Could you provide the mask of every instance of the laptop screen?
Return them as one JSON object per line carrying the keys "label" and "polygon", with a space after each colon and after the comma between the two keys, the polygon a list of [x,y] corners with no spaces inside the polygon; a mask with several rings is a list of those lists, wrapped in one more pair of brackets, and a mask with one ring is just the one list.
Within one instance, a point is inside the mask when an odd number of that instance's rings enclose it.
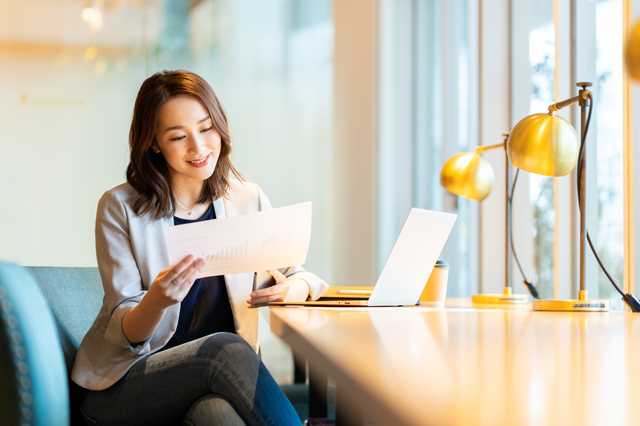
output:
{"label": "laptop screen", "polygon": [[368,303],[371,306],[396,305],[411,305],[416,303],[439,257],[457,218],[455,214],[413,208],[410,212],[380,275]]}

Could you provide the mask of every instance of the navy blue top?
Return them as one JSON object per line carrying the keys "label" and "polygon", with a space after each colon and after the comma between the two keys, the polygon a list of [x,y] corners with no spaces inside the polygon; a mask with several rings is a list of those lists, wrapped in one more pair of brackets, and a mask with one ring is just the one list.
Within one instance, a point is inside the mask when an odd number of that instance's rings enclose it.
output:
{"label": "navy blue top", "polygon": [[[235,324],[225,283],[224,276],[216,276],[197,279],[186,296],[181,303],[178,324],[175,334],[163,349],[167,349],[199,338],[217,332],[235,332]],[[211,220],[216,218],[212,204],[204,215],[200,219],[191,220],[174,217],[174,225],[179,225],[207,220]]]}

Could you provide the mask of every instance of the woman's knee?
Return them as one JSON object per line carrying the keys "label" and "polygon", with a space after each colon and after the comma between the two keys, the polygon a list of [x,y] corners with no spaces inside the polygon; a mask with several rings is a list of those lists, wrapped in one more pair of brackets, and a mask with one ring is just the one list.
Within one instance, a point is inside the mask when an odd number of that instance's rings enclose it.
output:
{"label": "woman's knee", "polygon": [[229,344],[240,343],[250,347],[244,338],[235,333],[227,332],[220,332],[209,335],[205,339],[210,342],[215,342],[219,344]]}
{"label": "woman's knee", "polygon": [[182,420],[182,424],[191,426],[208,425],[214,424],[236,426],[244,426],[246,423],[237,411],[235,407],[225,398],[215,394],[207,394],[192,404]]}
{"label": "woman's knee", "polygon": [[233,333],[222,332],[213,334],[205,338],[198,352],[210,359],[217,358],[228,358],[234,360],[259,361],[257,354],[249,344],[241,337]]}
{"label": "woman's knee", "polygon": [[242,337],[229,333],[217,333],[198,340],[198,346],[193,357],[193,366],[200,371],[199,375],[206,380],[208,391],[227,396],[231,393],[236,393],[246,386],[250,388],[254,387],[262,370],[260,359],[253,349]]}

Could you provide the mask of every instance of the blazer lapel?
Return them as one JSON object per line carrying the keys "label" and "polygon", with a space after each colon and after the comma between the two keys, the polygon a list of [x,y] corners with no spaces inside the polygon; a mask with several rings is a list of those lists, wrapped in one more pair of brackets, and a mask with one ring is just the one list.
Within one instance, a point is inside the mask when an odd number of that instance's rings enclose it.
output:
{"label": "blazer lapel", "polygon": [[[160,241],[162,241],[163,250],[161,250],[162,254],[161,262],[165,265],[170,265],[169,260],[168,247],[166,239],[166,228],[174,226],[174,220],[171,218],[165,218],[161,221],[163,229],[161,233]],[[176,303],[178,304],[173,305],[166,310],[165,315],[167,317],[170,319],[169,324],[169,329],[172,337],[175,332],[177,328],[179,317],[180,307],[180,303]]]}
{"label": "blazer lapel", "polygon": [[226,212],[225,203],[223,199],[224,198],[218,198],[213,200],[213,205],[216,217],[217,218],[225,218],[227,217]]}

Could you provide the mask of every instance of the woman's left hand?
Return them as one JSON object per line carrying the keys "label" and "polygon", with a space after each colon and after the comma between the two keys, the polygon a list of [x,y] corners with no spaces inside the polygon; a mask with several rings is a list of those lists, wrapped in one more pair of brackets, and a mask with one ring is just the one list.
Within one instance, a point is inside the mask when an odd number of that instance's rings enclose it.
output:
{"label": "woman's left hand", "polygon": [[275,285],[259,290],[255,290],[251,292],[250,297],[246,300],[248,307],[253,308],[264,306],[269,302],[283,302],[302,301],[306,300],[309,294],[309,288],[307,282],[298,278],[292,277],[288,279],[281,273],[277,270],[268,270],[275,280]]}

